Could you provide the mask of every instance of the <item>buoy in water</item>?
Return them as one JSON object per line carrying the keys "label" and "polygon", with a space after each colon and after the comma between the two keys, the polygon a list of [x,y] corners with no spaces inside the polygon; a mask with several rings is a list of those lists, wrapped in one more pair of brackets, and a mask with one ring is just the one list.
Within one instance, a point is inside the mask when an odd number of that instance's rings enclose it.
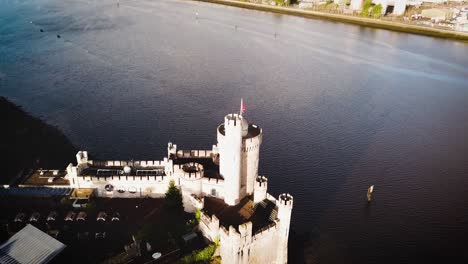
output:
{"label": "buoy in water", "polygon": [[57,38],[61,38],[61,36],[59,35],[57,35]]}
{"label": "buoy in water", "polygon": [[372,197],[374,186],[375,185],[371,185],[368,189],[367,194],[367,199],[369,203],[372,199]]}
{"label": "buoy in water", "polygon": [[40,32],[44,32],[44,30],[42,29],[40,29]]}

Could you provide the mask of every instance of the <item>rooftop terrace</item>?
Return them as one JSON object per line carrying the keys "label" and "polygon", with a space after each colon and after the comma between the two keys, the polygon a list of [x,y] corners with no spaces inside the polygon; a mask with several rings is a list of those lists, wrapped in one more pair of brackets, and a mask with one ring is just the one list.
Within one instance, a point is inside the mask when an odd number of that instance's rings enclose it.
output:
{"label": "rooftop terrace", "polygon": [[[248,131],[247,135],[242,138],[246,139],[255,137],[259,135],[261,131],[261,128],[256,125],[252,124],[249,124]],[[225,131],[224,124],[222,124],[218,126],[218,128],[219,132],[223,135],[225,135]]]}
{"label": "rooftop terrace", "polygon": [[181,165],[193,162],[198,163],[202,165],[204,169],[204,178],[225,179],[220,175],[219,170],[219,165],[215,163],[211,157],[209,158],[187,157],[177,157],[177,158],[172,156],[171,159],[173,159],[174,165]]}
{"label": "rooftop terrace", "polygon": [[69,186],[69,182],[66,178],[65,180],[66,173],[65,171],[57,170],[44,170],[41,169],[37,170],[33,173],[21,184],[19,185],[26,186],[43,186],[60,185]]}
{"label": "rooftop terrace", "polygon": [[231,225],[237,229],[239,225],[248,221],[252,221],[253,228],[252,232],[255,233],[263,228],[273,224],[275,219],[277,218],[277,208],[274,203],[267,199],[255,205],[250,197],[245,197],[238,205],[232,206],[225,204],[223,200],[212,197],[205,197],[204,206],[204,212],[211,216],[214,215],[219,219],[221,225],[227,228]]}

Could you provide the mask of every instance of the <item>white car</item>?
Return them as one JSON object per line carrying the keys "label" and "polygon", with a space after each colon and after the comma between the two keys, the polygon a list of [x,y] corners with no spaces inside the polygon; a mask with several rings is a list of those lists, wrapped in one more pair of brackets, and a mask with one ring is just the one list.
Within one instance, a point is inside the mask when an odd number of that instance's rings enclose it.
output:
{"label": "white car", "polygon": [[102,212],[99,212],[97,217],[97,221],[106,221],[107,217],[107,214],[105,212],[101,211]]}
{"label": "white car", "polygon": [[76,220],[79,221],[85,221],[87,216],[87,215],[86,213],[82,211],[83,212],[79,212],[77,217]]}
{"label": "white car", "polygon": [[116,221],[120,221],[120,214],[117,212],[115,212],[112,216],[111,220],[112,222]]}
{"label": "white car", "polygon": [[48,216],[47,219],[47,221],[55,221],[58,214],[56,211],[51,211]]}
{"label": "white car", "polygon": [[22,222],[20,223],[24,222],[24,221],[26,217],[27,216],[23,213],[18,213],[15,218],[14,221],[15,222]]}
{"label": "white car", "polygon": [[40,217],[40,216],[39,212],[34,212],[29,219],[29,222],[38,222],[38,221]]}
{"label": "white car", "polygon": [[74,221],[75,219],[76,213],[72,211],[69,211],[66,216],[64,220],[67,221]]}
{"label": "white car", "polygon": [[106,232],[96,232],[95,235],[95,239],[104,239],[106,236]]}

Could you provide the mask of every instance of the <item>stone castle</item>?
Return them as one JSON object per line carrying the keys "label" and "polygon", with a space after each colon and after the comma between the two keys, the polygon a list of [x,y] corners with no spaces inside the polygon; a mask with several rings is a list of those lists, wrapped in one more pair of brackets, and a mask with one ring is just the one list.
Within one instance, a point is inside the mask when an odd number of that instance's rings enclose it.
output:
{"label": "stone castle", "polygon": [[93,189],[95,195],[102,197],[163,197],[168,188],[170,181],[174,181],[182,192],[184,208],[187,212],[201,211],[201,219],[199,229],[206,238],[212,242],[219,238],[222,263],[287,263],[288,255],[288,240],[293,199],[290,194],[281,194],[277,199],[267,193],[268,181],[266,177],[258,175],[259,161],[259,153],[263,135],[261,128],[248,122],[244,116],[243,103],[239,113],[225,115],[224,122],[217,127],[217,143],[209,150],[182,150],[172,143],[168,143],[167,156],[162,160],[128,161],[120,160],[89,160],[87,151],[79,151],[76,156],[78,165],[69,164],[63,175],[71,188],[78,189]]}

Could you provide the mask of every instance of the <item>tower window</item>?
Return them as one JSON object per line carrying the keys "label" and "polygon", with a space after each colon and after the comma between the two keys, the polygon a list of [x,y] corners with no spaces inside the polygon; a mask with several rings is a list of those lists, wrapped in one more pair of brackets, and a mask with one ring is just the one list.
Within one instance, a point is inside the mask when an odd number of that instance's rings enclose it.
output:
{"label": "tower window", "polygon": [[213,188],[211,191],[211,195],[216,197],[217,196],[216,193],[216,189]]}

